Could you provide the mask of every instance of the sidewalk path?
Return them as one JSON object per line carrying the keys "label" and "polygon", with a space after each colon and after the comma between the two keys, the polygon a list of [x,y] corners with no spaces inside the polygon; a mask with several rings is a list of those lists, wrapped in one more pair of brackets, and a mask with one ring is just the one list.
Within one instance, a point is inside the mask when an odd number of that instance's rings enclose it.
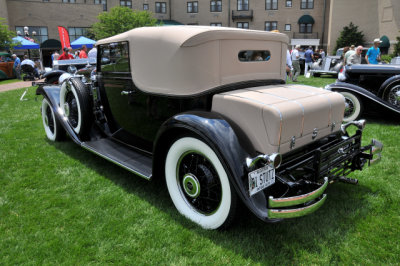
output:
{"label": "sidewalk path", "polygon": [[[32,85],[32,81],[21,81],[17,82],[11,83],[0,85],[0,92],[22,88],[31,87]],[[38,79],[37,82],[39,81]]]}

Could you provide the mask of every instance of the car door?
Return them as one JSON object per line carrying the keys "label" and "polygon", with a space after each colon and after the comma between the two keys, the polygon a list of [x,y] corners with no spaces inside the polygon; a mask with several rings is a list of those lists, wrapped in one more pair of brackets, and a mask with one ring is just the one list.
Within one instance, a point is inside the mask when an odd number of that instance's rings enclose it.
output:
{"label": "car door", "polygon": [[155,133],[151,131],[147,132],[143,132],[143,128],[150,122],[145,116],[146,108],[146,96],[139,92],[133,83],[130,69],[129,54],[129,47],[128,42],[120,42],[100,45],[99,49],[100,69],[102,102],[110,127],[112,133],[112,137],[127,144],[147,151],[151,151],[152,143],[152,137]]}

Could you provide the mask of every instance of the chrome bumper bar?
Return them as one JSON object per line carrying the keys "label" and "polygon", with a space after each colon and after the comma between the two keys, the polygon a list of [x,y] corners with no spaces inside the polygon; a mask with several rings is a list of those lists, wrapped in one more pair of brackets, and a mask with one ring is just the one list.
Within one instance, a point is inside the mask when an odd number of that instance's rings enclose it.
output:
{"label": "chrome bumper bar", "polygon": [[383,149],[383,145],[380,141],[373,139],[372,138],[371,145],[370,154],[372,155],[372,159],[369,160],[369,165],[375,164],[381,160],[381,153]]}
{"label": "chrome bumper bar", "polygon": [[[323,185],[317,189],[309,193],[297,196],[292,197],[280,198],[273,198],[271,195],[268,200],[269,209],[268,210],[268,217],[272,219],[273,218],[293,218],[303,216],[311,213],[315,211],[322,206],[326,199],[326,194],[322,194],[326,189],[328,185],[328,177],[325,177]],[[308,202],[312,201],[321,196],[323,197],[311,205],[304,207],[289,209],[273,209],[276,208],[287,207],[299,205]]]}

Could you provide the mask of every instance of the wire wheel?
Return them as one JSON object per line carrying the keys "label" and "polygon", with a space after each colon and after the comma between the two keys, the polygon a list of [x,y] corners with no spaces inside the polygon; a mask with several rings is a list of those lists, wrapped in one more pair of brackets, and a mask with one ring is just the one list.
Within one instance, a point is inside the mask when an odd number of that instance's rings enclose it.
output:
{"label": "wire wheel", "polygon": [[386,100],[393,105],[394,105],[400,108],[400,84],[399,84],[390,88],[387,94]]}
{"label": "wire wheel", "polygon": [[344,96],[345,100],[345,108],[343,121],[345,122],[349,122],[358,119],[362,112],[362,104],[358,97],[355,95],[351,93],[347,92],[339,92]]}
{"label": "wire wheel", "polygon": [[236,195],[232,190],[227,174],[219,158],[213,150],[204,141],[191,137],[185,137],[177,140],[171,145],[167,154],[165,164],[165,177],[169,193],[175,206],[180,213],[202,227],[208,229],[215,229],[228,226],[233,219],[236,202]]}

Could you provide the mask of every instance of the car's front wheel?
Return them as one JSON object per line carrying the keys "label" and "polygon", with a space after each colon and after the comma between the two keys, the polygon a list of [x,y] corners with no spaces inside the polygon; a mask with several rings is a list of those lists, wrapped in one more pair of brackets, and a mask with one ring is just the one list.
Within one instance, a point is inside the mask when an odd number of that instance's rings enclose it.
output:
{"label": "car's front wheel", "polygon": [[63,115],[77,135],[81,138],[85,138],[89,131],[91,123],[91,114],[90,95],[88,90],[79,78],[70,78],[63,82],[60,91],[60,107],[63,113]]}
{"label": "car's front wheel", "polygon": [[167,187],[172,200],[175,206],[180,213],[197,224],[206,229],[216,229],[226,227],[230,224],[233,219],[236,205],[236,195],[232,188],[226,171],[217,154],[204,141],[191,137],[183,137],[175,141],[170,147],[166,157],[165,166],[165,175]]}
{"label": "car's front wheel", "polygon": [[49,102],[45,97],[42,102],[41,110],[44,129],[47,137],[50,141],[59,141],[64,139],[65,135],[65,131],[62,127],[60,123],[55,115],[53,110]]}
{"label": "car's front wheel", "polygon": [[355,120],[357,120],[360,116],[362,112],[362,107],[363,109],[362,103],[358,97],[352,93],[348,92],[339,92],[344,96],[345,100],[345,109],[343,121],[345,122],[349,122]]}

